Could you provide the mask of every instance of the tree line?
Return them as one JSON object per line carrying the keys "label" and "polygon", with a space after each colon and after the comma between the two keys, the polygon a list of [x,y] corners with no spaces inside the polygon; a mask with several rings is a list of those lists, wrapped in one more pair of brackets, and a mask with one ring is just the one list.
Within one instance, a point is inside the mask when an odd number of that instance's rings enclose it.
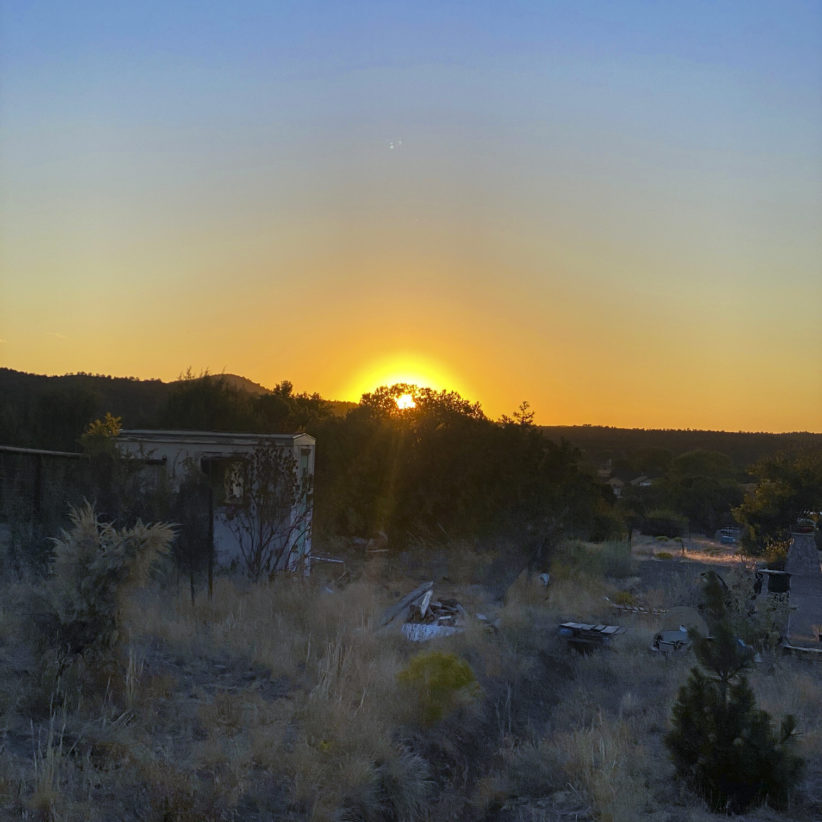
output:
{"label": "tree line", "polygon": [[[86,476],[69,484],[74,491],[48,498],[55,508],[81,492],[92,495],[122,525],[130,525],[137,505],[157,504],[132,487],[123,501],[113,500],[117,468],[111,454],[94,453],[93,421],[120,416],[125,427],[275,433],[308,432],[318,440],[314,493],[316,530],[320,535],[371,536],[384,531],[393,541],[509,537],[537,550],[561,533],[591,540],[619,539],[636,530],[674,537],[741,525],[744,546],[753,553],[764,553],[786,536],[804,514],[822,509],[822,435],[725,434],[721,432],[644,432],[597,428],[546,429],[535,425],[528,403],[496,421],[488,418],[479,405],[455,393],[405,385],[385,386],[363,396],[358,404],[327,401],[318,394],[297,393],[286,379],[269,391],[229,375],[187,375],[172,384],[86,375],[49,378],[0,369],[0,444],[84,452],[91,461],[59,470]],[[5,457],[0,515],[9,520],[15,504],[14,484],[23,482],[25,459]],[[405,394],[411,394],[415,406],[400,410],[396,400]],[[708,447],[725,443],[731,454]]]}

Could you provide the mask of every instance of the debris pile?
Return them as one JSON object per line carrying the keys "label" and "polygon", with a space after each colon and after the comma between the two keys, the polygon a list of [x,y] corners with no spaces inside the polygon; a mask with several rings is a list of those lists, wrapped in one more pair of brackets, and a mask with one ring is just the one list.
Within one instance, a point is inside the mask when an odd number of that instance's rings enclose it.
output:
{"label": "debris pile", "polygon": [[413,641],[423,641],[431,638],[451,635],[463,630],[466,616],[465,611],[456,599],[433,599],[433,580],[423,584],[385,611],[380,626],[385,627],[401,619],[403,635]]}
{"label": "debris pile", "polygon": [[689,629],[693,629],[703,636],[708,636],[708,628],[703,617],[695,609],[685,606],[677,606],[668,610],[661,621],[660,629],[655,635],[650,648],[652,652],[667,654],[686,651],[691,647],[691,639],[689,635]]}

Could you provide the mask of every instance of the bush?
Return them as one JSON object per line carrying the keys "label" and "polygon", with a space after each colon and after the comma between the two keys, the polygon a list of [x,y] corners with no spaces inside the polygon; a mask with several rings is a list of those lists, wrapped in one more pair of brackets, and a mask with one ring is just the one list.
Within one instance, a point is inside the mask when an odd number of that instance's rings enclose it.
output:
{"label": "bush", "polygon": [[615,593],[612,598],[612,601],[617,605],[629,607],[636,605],[636,597],[630,591],[620,590]]}
{"label": "bush", "polygon": [[131,529],[116,530],[112,525],[99,523],[93,508],[88,503],[79,509],[72,509],[70,515],[72,527],[54,539],[54,557],[51,576],[46,583],[45,595],[50,610],[49,627],[56,629],[54,639],[70,654],[82,653],[89,648],[100,650],[111,649],[119,642],[123,599],[130,590],[145,584],[154,561],[167,551],[173,536],[173,529],[167,524],[145,525],[140,521]]}
{"label": "bush", "polygon": [[680,537],[685,531],[687,527],[687,519],[676,512],[668,510],[653,510],[646,516],[642,525],[642,529],[643,533],[654,536],[665,536],[669,538],[673,538]]}
{"label": "bush", "polygon": [[678,772],[714,811],[737,813],[766,800],[775,807],[783,807],[801,771],[802,760],[785,747],[792,736],[795,724],[792,715],[784,718],[779,735],[774,734],[769,713],[756,709],[753,692],[744,676],[729,685],[726,689],[694,668],[673,709],[674,730],[665,739]]}
{"label": "bush", "polygon": [[474,673],[469,664],[454,654],[439,652],[424,652],[415,656],[397,676],[398,682],[408,687],[417,701],[421,718],[424,724],[434,724],[458,707],[477,698],[480,692]]}
{"label": "bush", "polygon": [[681,687],[672,714],[673,728],[665,740],[679,776],[708,803],[713,811],[736,813],[766,801],[775,807],[783,807],[802,772],[804,761],[790,749],[795,723],[791,715],[784,717],[778,735],[774,732],[769,714],[756,708],[754,695],[743,673],[752,658],[752,652],[737,640],[727,611],[726,594],[716,574],[709,574],[705,594],[705,611],[713,636],[709,639],[693,633],[698,661],[715,675],[707,676],[697,668],[692,668],[688,681]]}

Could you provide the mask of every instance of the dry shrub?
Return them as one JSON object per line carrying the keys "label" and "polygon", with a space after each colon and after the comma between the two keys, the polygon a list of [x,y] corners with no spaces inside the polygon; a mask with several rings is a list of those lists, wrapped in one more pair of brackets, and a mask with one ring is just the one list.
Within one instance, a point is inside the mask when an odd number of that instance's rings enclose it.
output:
{"label": "dry shrub", "polygon": [[416,711],[423,724],[430,725],[439,721],[462,705],[466,705],[480,698],[481,691],[473,671],[468,663],[455,655],[438,651],[430,651],[417,654],[397,676],[398,682],[405,688],[410,700],[416,704]]}
{"label": "dry shrub", "polygon": [[[387,598],[383,587],[363,579],[331,594],[312,580],[285,578],[255,585],[217,576],[212,601],[202,595],[193,607],[187,592],[146,591],[122,605],[122,626],[130,641],[104,703],[89,703],[70,717],[66,740],[83,736],[72,756],[61,759],[53,812],[63,819],[244,819],[401,821],[456,818],[514,820],[581,819],[665,819],[693,822],[707,818],[693,805],[671,809],[670,768],[661,745],[671,705],[689,660],[653,658],[647,651],[656,623],[624,614],[615,619],[604,597],[614,590],[599,576],[569,565],[545,587],[524,576],[509,589],[504,606],[488,607],[480,587],[449,590],[472,614],[479,610],[498,622],[496,630],[470,618],[464,632],[422,647],[375,630]],[[486,696],[432,724],[414,721],[414,705],[396,679],[415,652],[435,650],[468,662]],[[801,744],[822,749],[822,720],[816,720],[814,672],[799,667],[755,680],[764,704],[782,699],[792,703],[778,709],[806,716]],[[614,622],[629,628],[608,652],[582,657],[570,653],[555,635],[558,623],[571,618]],[[22,804],[34,792],[33,762],[29,743],[21,781],[10,768],[0,767],[0,817],[18,790],[17,817],[33,812]],[[436,565],[452,580],[481,578],[485,558],[459,552]],[[2,672],[0,694],[8,711],[18,711],[13,693],[18,680]],[[66,693],[83,685],[64,676],[62,687]],[[92,757],[82,772],[74,763]]]}
{"label": "dry shrub", "polygon": [[64,749],[65,721],[65,713],[61,722],[53,712],[49,721],[45,740],[38,738],[34,746],[33,756],[34,788],[26,804],[43,820],[59,819],[57,805],[63,803],[61,784],[65,778],[66,760]]}
{"label": "dry shrub", "polygon": [[329,819],[340,811],[342,818],[374,820],[393,819],[419,819],[430,792],[428,762],[391,740],[392,730],[366,709],[348,708],[321,695],[312,695],[299,719],[299,738],[284,753],[280,764],[285,766],[293,785],[294,797],[312,819]]}
{"label": "dry shrub", "polygon": [[643,598],[648,607],[657,610],[665,610],[681,605],[694,606],[698,603],[700,587],[696,570],[691,573],[679,573],[673,566],[662,580],[661,586],[649,590],[645,593]]}
{"label": "dry shrub", "polygon": [[578,579],[582,578],[599,579],[606,577],[623,578],[632,575],[634,568],[630,543],[615,541],[599,543],[587,543],[576,540],[563,542],[557,547],[551,560],[552,575],[561,579]]}
{"label": "dry shrub", "polygon": [[620,720],[609,720],[601,717],[598,722],[588,727],[558,735],[553,741],[559,753],[568,780],[573,787],[585,794],[603,822],[632,822],[643,817],[646,809],[646,780],[643,770],[649,767],[646,751],[627,722]]}
{"label": "dry shrub", "polygon": [[584,579],[572,580],[552,579],[549,588],[548,606],[556,615],[558,622],[573,620],[609,622],[611,609],[606,598],[613,596],[613,588],[601,580],[588,580]]}
{"label": "dry shrub", "polygon": [[564,787],[568,781],[568,777],[560,749],[550,737],[544,737],[538,740],[517,744],[508,743],[502,750],[505,779],[504,793],[509,796],[536,798],[548,796]]}
{"label": "dry shrub", "polygon": [[166,524],[146,525],[139,521],[133,528],[118,531],[111,524],[99,522],[91,505],[87,504],[79,509],[72,509],[70,513],[72,527],[53,540],[54,556],[51,575],[46,586],[47,597],[57,619],[60,641],[79,653],[91,646],[112,646],[121,639],[123,604],[133,591],[147,583],[151,568],[156,559],[166,553],[173,538],[173,529]]}

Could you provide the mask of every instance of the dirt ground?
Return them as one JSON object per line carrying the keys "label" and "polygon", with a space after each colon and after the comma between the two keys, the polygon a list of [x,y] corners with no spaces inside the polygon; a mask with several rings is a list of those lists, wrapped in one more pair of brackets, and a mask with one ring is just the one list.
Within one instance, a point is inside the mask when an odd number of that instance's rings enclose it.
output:
{"label": "dirt ground", "polygon": [[642,535],[632,538],[632,557],[637,560],[636,570],[641,581],[638,587],[645,591],[670,586],[672,578],[677,578],[679,586],[683,589],[683,597],[688,599],[699,595],[699,574],[711,569],[731,568],[746,562],[738,555],[736,545],[722,545],[719,541],[703,536],[695,536],[681,542],[674,540],[661,541],[653,537]]}

